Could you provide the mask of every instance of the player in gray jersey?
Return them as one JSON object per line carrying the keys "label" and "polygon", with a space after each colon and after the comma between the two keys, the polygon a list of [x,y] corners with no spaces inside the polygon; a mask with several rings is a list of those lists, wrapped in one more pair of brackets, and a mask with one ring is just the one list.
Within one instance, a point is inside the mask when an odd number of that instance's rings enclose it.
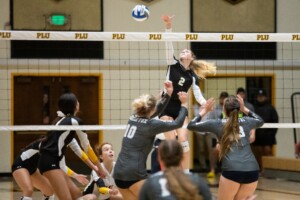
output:
{"label": "player in gray jersey", "polygon": [[134,200],[138,198],[138,194],[144,181],[147,177],[146,160],[152,148],[155,135],[159,133],[172,130],[181,127],[188,113],[187,108],[187,101],[188,97],[186,92],[178,92],[179,99],[182,103],[180,113],[176,120],[170,122],[166,122],[153,118],[159,115],[168,103],[173,91],[173,87],[172,82],[166,80],[165,84],[166,94],[161,98],[159,103],[156,105],[157,99],[152,95],[143,95],[133,101],[132,106],[134,114],[129,119],[128,123],[122,142],[122,147],[117,160],[113,176],[116,184],[124,199]]}
{"label": "player in gray jersey", "polygon": [[210,190],[206,182],[198,175],[185,172],[181,169],[181,161],[183,158],[183,150],[180,144],[177,140],[165,140],[160,143],[158,149],[158,153],[159,161],[162,171],[156,173],[149,177],[145,182],[143,186],[139,195],[139,200],[174,200],[178,199],[193,200],[212,200]]}
{"label": "player in gray jersey", "polygon": [[[238,94],[237,97],[231,96],[225,99],[223,110],[225,115],[225,119],[212,119],[199,122],[201,118],[210,110],[206,109],[201,110],[197,117],[196,117],[189,123],[188,128],[193,131],[206,132],[210,132],[216,134],[220,139],[220,159],[222,162],[222,174],[219,183],[218,198],[219,200],[236,199],[245,199],[253,194],[257,186],[259,174],[259,167],[254,155],[253,154],[250,145],[250,130],[261,127],[264,123],[262,118],[244,106],[244,101]],[[239,119],[239,110],[240,111],[247,115]]]}

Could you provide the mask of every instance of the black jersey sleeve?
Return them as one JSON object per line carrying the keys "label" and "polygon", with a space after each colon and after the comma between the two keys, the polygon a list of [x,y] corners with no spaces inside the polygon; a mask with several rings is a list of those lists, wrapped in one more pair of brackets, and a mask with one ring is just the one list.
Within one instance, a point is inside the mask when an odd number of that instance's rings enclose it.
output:
{"label": "black jersey sleeve", "polygon": [[168,103],[170,99],[170,97],[166,92],[161,98],[159,102],[157,103],[156,108],[156,112],[150,117],[153,118],[160,115],[164,110],[168,104]]}

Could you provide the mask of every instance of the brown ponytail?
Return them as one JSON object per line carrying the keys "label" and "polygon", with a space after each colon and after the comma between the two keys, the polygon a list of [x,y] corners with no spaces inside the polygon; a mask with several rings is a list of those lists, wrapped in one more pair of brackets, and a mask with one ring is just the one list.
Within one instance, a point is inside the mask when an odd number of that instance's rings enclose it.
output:
{"label": "brown ponytail", "polygon": [[220,145],[221,147],[219,157],[221,161],[225,155],[230,149],[232,143],[234,142],[238,143],[240,138],[239,129],[239,124],[238,120],[239,110],[240,106],[238,101],[235,96],[232,95],[225,99],[224,105],[225,113],[225,115],[229,117],[228,118],[226,124],[224,125],[223,134],[220,141]]}

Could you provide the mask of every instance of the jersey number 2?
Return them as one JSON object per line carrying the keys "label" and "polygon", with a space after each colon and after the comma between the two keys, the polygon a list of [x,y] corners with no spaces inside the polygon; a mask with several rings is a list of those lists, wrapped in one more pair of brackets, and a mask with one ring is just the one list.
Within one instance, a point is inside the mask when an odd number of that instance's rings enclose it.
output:
{"label": "jersey number 2", "polygon": [[126,128],[126,130],[124,136],[125,137],[130,138],[128,139],[132,139],[134,136],[137,129],[137,127],[135,126],[131,126],[129,123]]}
{"label": "jersey number 2", "polygon": [[178,83],[178,85],[183,86],[184,82],[185,82],[185,78],[181,77]]}

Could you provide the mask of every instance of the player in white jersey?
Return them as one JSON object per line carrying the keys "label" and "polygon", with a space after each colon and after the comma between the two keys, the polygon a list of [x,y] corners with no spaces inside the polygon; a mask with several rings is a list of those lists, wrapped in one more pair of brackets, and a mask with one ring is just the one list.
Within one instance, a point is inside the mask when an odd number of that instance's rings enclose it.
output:
{"label": "player in white jersey", "polygon": [[101,164],[104,170],[107,174],[105,178],[102,178],[97,175],[95,171],[92,171],[91,176],[90,182],[89,183],[85,188],[83,192],[84,195],[93,193],[97,196],[99,200],[107,200],[105,199],[114,200],[122,200],[123,198],[121,194],[118,190],[115,183],[113,176],[114,169],[115,165],[114,156],[114,152],[112,144],[108,143],[109,142],[105,142],[100,145],[98,145],[95,149],[95,151],[98,155],[101,162]]}

